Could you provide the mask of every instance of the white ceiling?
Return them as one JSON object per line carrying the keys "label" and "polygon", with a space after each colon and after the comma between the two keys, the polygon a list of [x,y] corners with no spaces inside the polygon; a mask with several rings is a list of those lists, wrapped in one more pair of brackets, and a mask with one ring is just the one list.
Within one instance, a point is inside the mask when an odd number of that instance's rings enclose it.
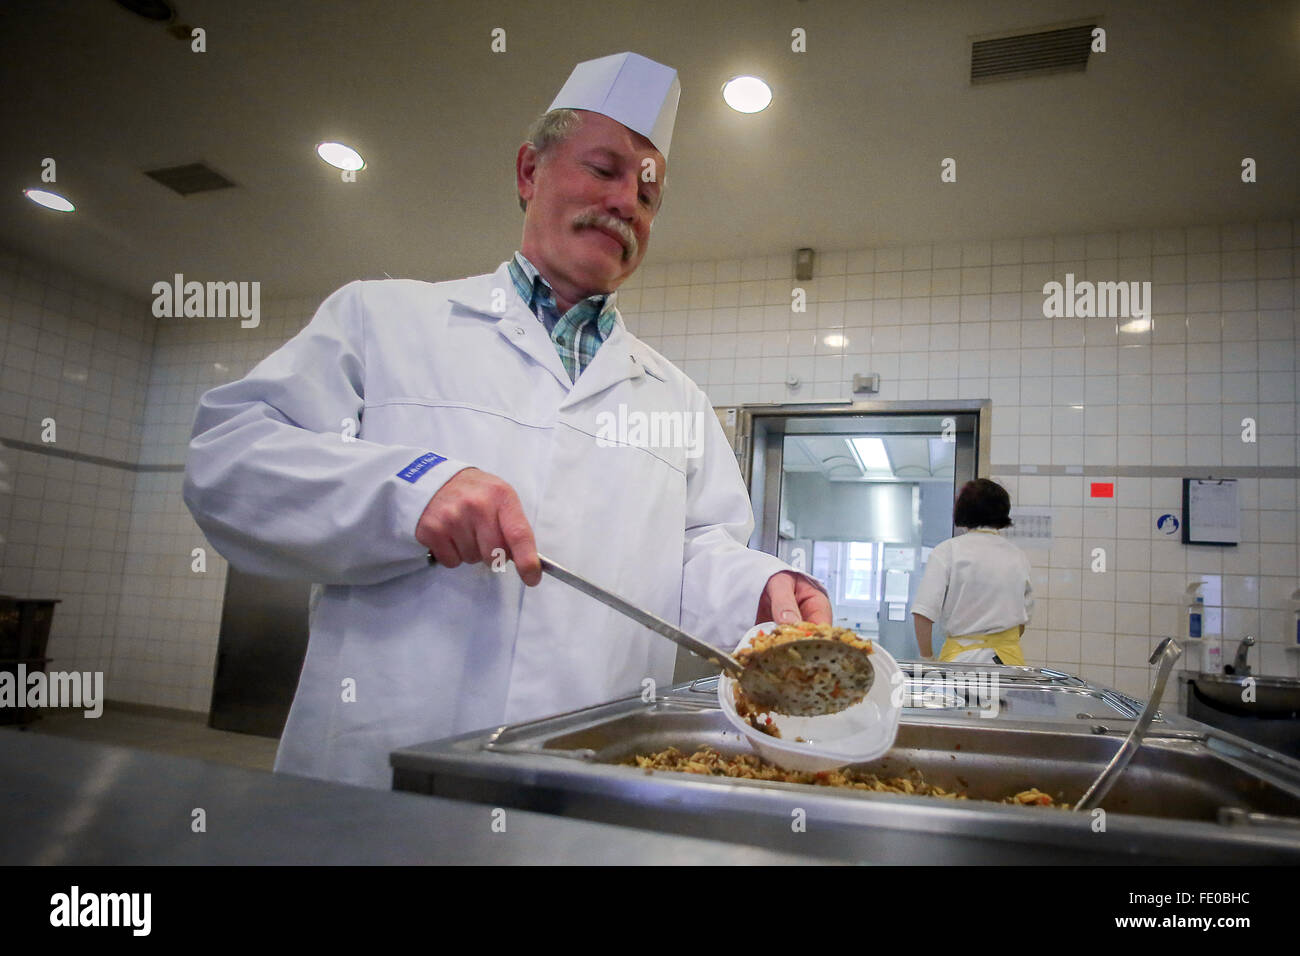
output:
{"label": "white ceiling", "polygon": [[[438,279],[489,271],[517,247],[521,218],[513,193],[513,157],[524,131],[578,61],[630,48],[678,68],[683,89],[664,210],[656,227],[648,261],[724,258],[929,241],[1290,218],[1300,215],[1297,105],[1300,101],[1300,0],[1110,0],[989,0],[982,2],[819,0],[608,2],[357,2],[353,0],[176,0],[182,19],[207,29],[204,55],[109,0],[53,0],[0,7],[0,61],[3,71],[0,244],[73,268],[145,299],[152,283],[180,271],[195,279],[261,280],[264,297],[321,294],[353,278],[390,275]],[[1108,32],[1108,53],[1093,56],[1087,72],[971,87],[968,83],[970,37],[1098,16]],[[182,199],[142,175],[142,170],[200,160],[236,181],[240,188]],[[766,76],[776,94],[771,108],[753,116],[736,115],[720,101],[721,82],[741,71]],[[23,199],[47,155],[58,160],[58,188],[80,207],[72,216],[52,214]],[[323,139],[341,139],[358,147],[370,163],[356,184],[343,184],[311,151]],[[1259,183],[1244,186],[1237,171],[1244,155],[1258,160]],[[942,158],[958,159],[958,183],[939,183]],[[793,27],[806,29],[808,53],[789,52]],[[490,52],[490,31],[506,28],[507,53]]]}

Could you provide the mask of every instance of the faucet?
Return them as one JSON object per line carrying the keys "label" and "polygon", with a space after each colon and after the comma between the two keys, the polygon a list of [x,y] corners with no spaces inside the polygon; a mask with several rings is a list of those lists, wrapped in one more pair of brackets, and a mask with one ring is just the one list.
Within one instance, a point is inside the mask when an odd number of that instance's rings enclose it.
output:
{"label": "faucet", "polygon": [[1248,635],[1240,642],[1232,664],[1225,668],[1225,673],[1243,676],[1250,676],[1251,670],[1247,658],[1249,648],[1257,642],[1253,635]]}

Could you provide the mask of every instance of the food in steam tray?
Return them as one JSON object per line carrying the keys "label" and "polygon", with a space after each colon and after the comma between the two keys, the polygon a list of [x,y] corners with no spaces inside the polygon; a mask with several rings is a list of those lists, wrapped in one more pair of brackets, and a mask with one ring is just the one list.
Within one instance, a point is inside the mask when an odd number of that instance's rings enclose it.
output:
{"label": "food in steam tray", "polygon": [[[673,747],[648,755],[637,755],[629,762],[648,772],[665,771],[811,785],[962,800],[975,799],[960,791],[949,791],[926,782],[920,771],[913,768],[903,777],[884,778],[875,774],[845,769],[817,772],[784,770],[752,754],[746,754],[729,757],[710,747],[705,746],[688,755]],[[1000,802],[1006,804],[1044,806],[1069,809],[1069,804],[1057,802],[1052,796],[1034,787],[1006,797]]]}
{"label": "food in steam tray", "polygon": [[[735,656],[742,665],[748,665],[753,656],[781,645],[804,640],[833,640],[864,650],[869,654],[873,651],[872,641],[860,637],[851,629],[807,622],[779,625],[769,632],[759,634],[744,648],[737,651]],[[758,707],[748,700],[738,682],[733,689],[733,697],[738,715],[758,731],[779,739],[781,735],[769,712]],[[830,691],[833,697],[838,686]]]}

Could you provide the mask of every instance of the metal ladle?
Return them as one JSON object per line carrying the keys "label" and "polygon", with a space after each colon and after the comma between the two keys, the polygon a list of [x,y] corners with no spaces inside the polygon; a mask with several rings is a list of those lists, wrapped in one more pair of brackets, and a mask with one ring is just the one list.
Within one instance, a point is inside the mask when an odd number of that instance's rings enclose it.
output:
{"label": "metal ladle", "polygon": [[750,655],[747,664],[742,664],[734,657],[702,641],[539,554],[543,571],[674,642],[694,654],[718,666],[737,680],[749,701],[761,710],[795,716],[817,716],[841,711],[864,698],[874,681],[874,669],[867,651],[835,640],[811,639],[788,642]]}
{"label": "metal ladle", "polygon": [[1120,749],[1074,807],[1075,811],[1087,811],[1098,805],[1108,794],[1122,772],[1140,748],[1141,741],[1153,720],[1173,665],[1183,653],[1181,646],[1171,638],[1165,638],[1150,657],[1149,663],[1158,665],[1156,681],[1145,707]]}

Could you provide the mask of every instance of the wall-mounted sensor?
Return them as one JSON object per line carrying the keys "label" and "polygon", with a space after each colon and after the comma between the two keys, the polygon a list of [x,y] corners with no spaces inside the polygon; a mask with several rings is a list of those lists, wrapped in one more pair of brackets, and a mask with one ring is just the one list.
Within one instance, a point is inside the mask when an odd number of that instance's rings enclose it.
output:
{"label": "wall-mounted sensor", "polygon": [[795,251],[795,279],[802,281],[808,281],[814,278],[814,250],[810,248],[801,248]]}
{"label": "wall-mounted sensor", "polygon": [[852,380],[852,390],[855,394],[862,393],[874,394],[879,392],[880,384],[880,377],[878,373],[861,374],[855,373]]}

